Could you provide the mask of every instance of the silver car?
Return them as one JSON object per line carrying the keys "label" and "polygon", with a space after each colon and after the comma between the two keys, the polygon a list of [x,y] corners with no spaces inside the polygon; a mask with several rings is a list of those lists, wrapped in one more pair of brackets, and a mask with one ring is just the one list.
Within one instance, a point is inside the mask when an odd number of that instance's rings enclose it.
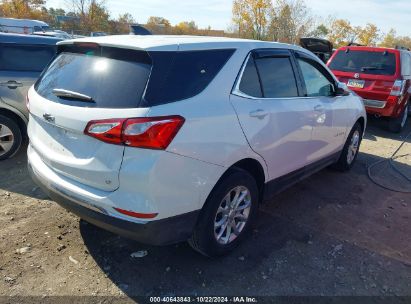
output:
{"label": "silver car", "polygon": [[40,75],[42,71],[56,54],[56,44],[60,39],[29,35],[9,34],[0,34],[0,160],[6,159],[14,155],[19,149],[26,135],[26,127],[28,120],[28,110],[26,107],[26,96],[29,89],[34,83]]}

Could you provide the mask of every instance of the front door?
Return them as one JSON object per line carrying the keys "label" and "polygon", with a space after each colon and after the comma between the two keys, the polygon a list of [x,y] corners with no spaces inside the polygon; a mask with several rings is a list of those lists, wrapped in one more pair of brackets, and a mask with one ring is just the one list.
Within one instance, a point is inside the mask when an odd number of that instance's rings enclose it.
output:
{"label": "front door", "polygon": [[303,53],[296,52],[296,59],[303,79],[304,91],[306,98],[306,102],[311,104],[314,110],[312,139],[309,149],[310,154],[308,159],[309,163],[315,162],[325,158],[339,151],[344,140],[346,131],[346,123],[344,119],[346,115],[345,111],[348,111],[341,99],[345,97],[335,95],[335,88],[336,84],[334,79],[326,69],[315,59]]}

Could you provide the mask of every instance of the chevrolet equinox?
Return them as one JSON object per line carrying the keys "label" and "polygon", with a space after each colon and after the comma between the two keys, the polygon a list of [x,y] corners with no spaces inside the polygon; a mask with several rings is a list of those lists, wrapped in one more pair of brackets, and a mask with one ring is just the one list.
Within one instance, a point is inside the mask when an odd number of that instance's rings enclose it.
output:
{"label": "chevrolet equinox", "polygon": [[108,36],[60,42],[56,57],[29,92],[28,101],[30,116],[28,131],[30,142],[28,149],[29,170],[33,178],[50,197],[67,209],[92,224],[147,244],[164,245],[188,240],[192,247],[207,256],[218,256],[231,251],[247,235],[260,203],[272,199],[275,194],[296,182],[323,168],[331,166],[342,171],[349,170],[355,162],[366,124],[366,115],[361,99],[339,83],[329,70],[316,56],[300,47],[276,43],[224,38],[177,36]]}

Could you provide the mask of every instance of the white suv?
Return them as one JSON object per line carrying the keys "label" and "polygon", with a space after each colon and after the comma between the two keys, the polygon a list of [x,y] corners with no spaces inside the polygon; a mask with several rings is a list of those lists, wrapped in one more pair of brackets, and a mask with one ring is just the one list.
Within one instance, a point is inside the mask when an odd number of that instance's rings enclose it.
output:
{"label": "white suv", "polygon": [[284,44],[224,38],[161,36],[108,36],[60,42],[58,48],[58,55],[29,93],[30,121],[28,131],[30,142],[28,150],[29,168],[33,178],[52,199],[90,223],[145,243],[163,245],[188,240],[195,249],[208,256],[221,255],[233,249],[245,236],[260,204],[288,186],[331,164],[342,171],[350,169],[356,158],[366,124],[366,116],[361,99],[341,86],[323,63],[310,52],[299,47]]}

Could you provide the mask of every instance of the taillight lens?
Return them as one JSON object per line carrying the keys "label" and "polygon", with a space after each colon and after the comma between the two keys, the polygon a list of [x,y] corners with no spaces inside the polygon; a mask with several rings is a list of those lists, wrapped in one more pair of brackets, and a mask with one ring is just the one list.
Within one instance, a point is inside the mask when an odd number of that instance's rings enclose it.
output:
{"label": "taillight lens", "polygon": [[401,96],[403,95],[406,84],[406,81],[404,80],[396,80],[391,91],[390,95],[393,96]]}
{"label": "taillight lens", "polygon": [[134,147],[152,149],[165,150],[174,138],[184,123],[184,118],[180,116],[167,116],[165,117],[153,117],[141,118],[119,119],[112,119],[92,121],[88,123],[84,132],[87,135],[91,136],[107,143],[123,145]]}
{"label": "taillight lens", "polygon": [[96,138],[100,140],[108,143],[117,144],[122,144],[122,130],[123,124],[125,120],[109,119],[108,120],[92,121],[88,123],[85,130],[85,134]]}

